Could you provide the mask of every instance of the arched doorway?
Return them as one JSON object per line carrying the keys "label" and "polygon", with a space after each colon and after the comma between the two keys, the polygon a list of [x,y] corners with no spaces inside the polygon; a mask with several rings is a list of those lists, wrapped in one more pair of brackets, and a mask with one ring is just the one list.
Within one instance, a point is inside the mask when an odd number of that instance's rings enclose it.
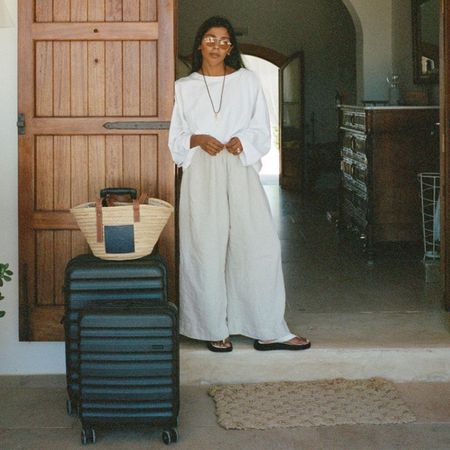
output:
{"label": "arched doorway", "polygon": [[[249,55],[269,62],[278,68],[278,127],[272,130],[278,138],[279,156],[279,183],[282,188],[303,192],[305,185],[306,163],[305,138],[304,95],[304,53],[299,51],[288,57],[270,48],[252,44],[244,43],[240,45],[243,55]],[[253,68],[258,74],[258,67],[255,63]],[[263,89],[266,81],[262,78]],[[266,94],[266,98],[272,96]],[[271,160],[266,158],[267,163]]]}
{"label": "arched doorway", "polygon": [[261,82],[268,109],[271,131],[271,146],[270,150],[262,159],[262,167],[259,173],[260,178],[263,184],[279,184],[280,166],[280,127],[279,94],[279,67],[266,59],[243,52],[242,56],[245,67],[257,74]]}

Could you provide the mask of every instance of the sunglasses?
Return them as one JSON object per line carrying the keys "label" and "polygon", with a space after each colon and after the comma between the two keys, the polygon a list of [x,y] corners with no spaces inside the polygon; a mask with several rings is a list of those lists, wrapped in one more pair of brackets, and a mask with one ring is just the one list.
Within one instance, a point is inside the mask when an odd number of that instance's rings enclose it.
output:
{"label": "sunglasses", "polygon": [[203,40],[205,44],[209,47],[214,47],[216,44],[219,48],[223,49],[227,49],[232,45],[230,40],[227,38],[218,38],[211,36],[205,36]]}

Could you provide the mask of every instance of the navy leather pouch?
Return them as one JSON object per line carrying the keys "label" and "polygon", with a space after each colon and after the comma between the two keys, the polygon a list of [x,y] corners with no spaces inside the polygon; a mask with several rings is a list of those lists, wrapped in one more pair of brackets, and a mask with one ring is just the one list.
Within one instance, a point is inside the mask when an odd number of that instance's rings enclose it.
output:
{"label": "navy leather pouch", "polygon": [[105,225],[104,228],[105,250],[106,253],[116,254],[125,253],[131,253],[135,251],[134,238],[134,225]]}

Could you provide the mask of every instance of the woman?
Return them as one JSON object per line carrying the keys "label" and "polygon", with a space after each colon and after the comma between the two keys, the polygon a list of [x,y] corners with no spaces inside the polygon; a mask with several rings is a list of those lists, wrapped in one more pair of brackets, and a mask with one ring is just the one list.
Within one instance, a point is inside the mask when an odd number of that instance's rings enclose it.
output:
{"label": "woman", "polygon": [[212,17],[201,24],[194,41],[192,74],[175,82],[175,102],[169,135],[169,146],[175,163],[183,168],[179,212],[180,234],[180,333],[191,338],[208,341],[208,349],[217,352],[228,352],[232,350],[230,335],[240,334],[256,339],[253,346],[258,350],[273,350],[278,349],[301,350],[311,347],[309,340],[291,334],[284,319],[285,293],[281,262],[280,244],[271,215],[269,205],[258,175],[261,165],[261,157],[270,150],[270,128],[267,107],[259,81],[252,72],[244,68],[233,28],[226,18]]}

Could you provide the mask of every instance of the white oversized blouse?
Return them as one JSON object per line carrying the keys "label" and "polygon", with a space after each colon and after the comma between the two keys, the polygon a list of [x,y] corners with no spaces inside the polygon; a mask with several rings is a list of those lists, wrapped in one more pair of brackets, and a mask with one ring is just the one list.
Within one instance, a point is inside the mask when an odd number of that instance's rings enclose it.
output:
{"label": "white oversized blouse", "polygon": [[[169,133],[169,146],[174,162],[185,169],[189,166],[196,151],[204,151],[197,147],[190,148],[190,139],[192,134],[208,134],[225,144],[233,137],[238,137],[242,143],[243,151],[239,156],[243,166],[253,166],[258,172],[261,168],[261,159],[270,149],[271,144],[269,114],[261,85],[256,75],[249,70],[242,68],[226,76],[221,107],[216,119],[213,109],[202,75],[195,72],[188,76],[177,80],[175,84],[175,101]],[[219,108],[223,79],[222,76],[205,76],[214,106],[216,112]]]}

